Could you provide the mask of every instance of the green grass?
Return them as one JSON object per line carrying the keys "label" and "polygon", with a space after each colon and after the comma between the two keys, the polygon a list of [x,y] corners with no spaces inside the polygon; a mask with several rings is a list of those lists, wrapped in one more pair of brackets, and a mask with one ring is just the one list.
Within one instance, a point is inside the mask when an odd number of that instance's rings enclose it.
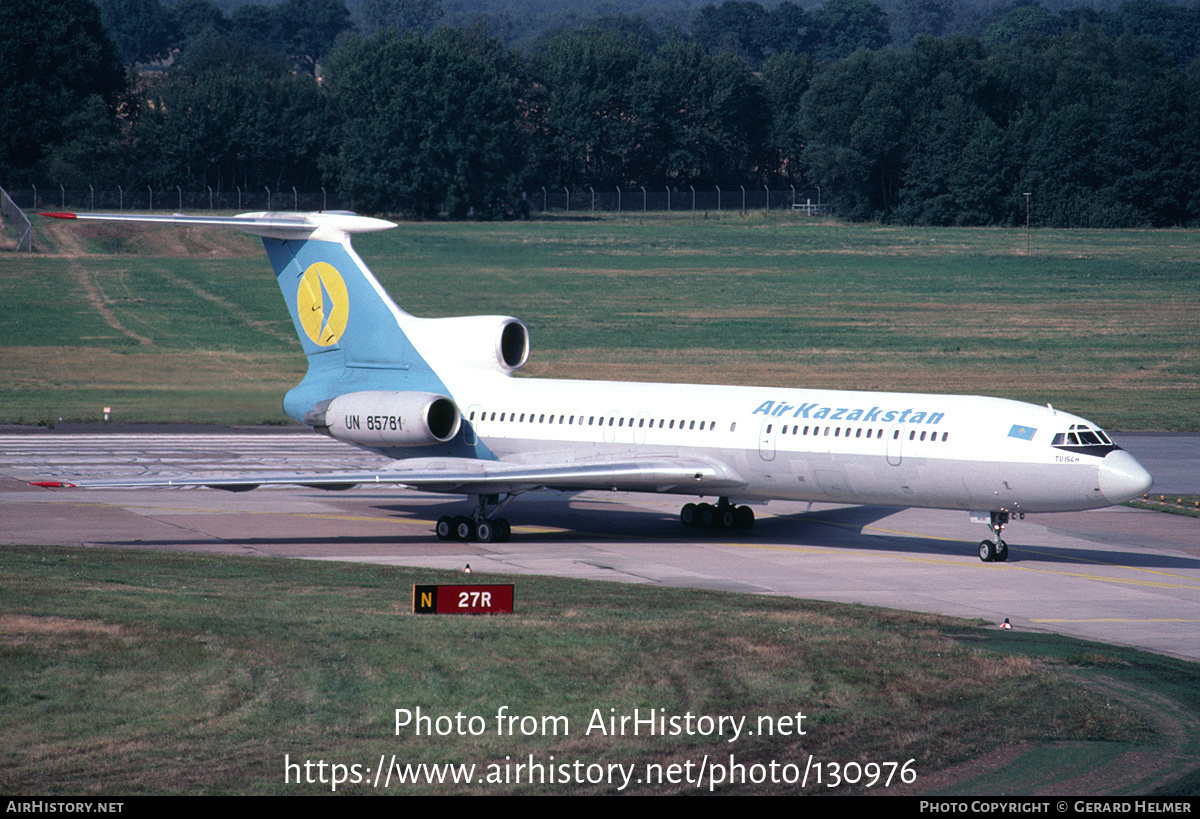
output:
{"label": "green grass", "polygon": [[[813,222],[785,214],[685,214],[508,223],[405,223],[393,231],[359,237],[355,246],[403,308],[417,315],[510,314],[527,322],[532,334],[531,375],[989,394],[1054,404],[1116,429],[1200,430],[1200,271],[1200,231],[1037,231],[1028,255],[1022,230],[904,228]],[[50,256],[7,254],[0,260],[0,286],[14,308],[0,316],[0,350],[5,356],[4,420],[36,417],[97,418],[96,399],[127,404],[123,421],[176,418],[177,393],[147,399],[145,389],[159,378],[157,357],[241,354],[254,374],[241,398],[213,402],[212,418],[226,423],[259,421],[279,415],[280,383],[294,383],[305,367],[264,254],[246,237],[198,239],[199,232],[103,226],[74,238],[79,225],[38,225],[43,247],[64,252],[72,239],[91,255]],[[46,347],[65,351],[61,358],[85,362],[101,394],[82,391],[62,368],[32,363]],[[90,362],[95,352],[136,357],[135,380],[103,380],[105,369]],[[198,367],[198,375],[175,386],[200,395],[229,388],[220,375]],[[266,368],[287,360],[267,385],[260,376]]]}
{"label": "green grass", "polygon": [[[945,617],[788,599],[536,577],[472,577],[472,582],[516,582],[516,614],[490,617],[434,617],[409,614],[413,582],[463,582],[462,574],[365,565],[87,549],[6,547],[0,557],[0,790],[8,794],[321,793],[330,785],[284,783],[284,756],[374,767],[382,754],[405,762],[504,765],[505,759],[637,765],[727,760],[730,753],[745,764],[804,764],[810,754],[822,762],[913,761],[914,792],[1024,794],[1055,781],[1075,793],[1177,793],[1195,778],[1200,670],[1196,664],[1056,636],[1018,633]],[[683,715],[781,717],[805,713],[805,736],[669,737],[586,735],[593,714],[632,714],[634,708]],[[483,716],[487,729],[479,736],[420,736],[395,726],[395,709],[417,709],[427,716]],[[525,785],[392,786],[391,793],[593,793],[613,790],[603,785]],[[567,717],[568,735],[496,736],[495,715],[502,705],[514,716]],[[980,759],[999,753],[1014,776],[981,779]],[[762,784],[726,788],[731,793],[797,792],[800,788]],[[634,793],[691,792],[692,787],[642,785]],[[366,793],[370,787],[347,784],[338,790]]]}
{"label": "green grass", "polygon": [[1191,517],[1200,518],[1200,497],[1193,495],[1160,495],[1149,495],[1143,499],[1137,499],[1127,502],[1128,506],[1135,508],[1146,509]]}

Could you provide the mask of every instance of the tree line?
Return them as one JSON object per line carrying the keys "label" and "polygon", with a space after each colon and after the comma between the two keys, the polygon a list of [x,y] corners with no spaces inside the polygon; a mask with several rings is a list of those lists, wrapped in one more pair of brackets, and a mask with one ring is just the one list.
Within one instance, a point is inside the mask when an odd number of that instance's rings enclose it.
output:
{"label": "tree line", "polygon": [[[902,48],[891,47],[887,16],[869,0],[828,0],[810,11],[786,1],[769,10],[754,2],[726,2],[699,10],[689,36],[661,34],[637,18],[616,16],[580,29],[550,33],[518,51],[481,26],[432,28],[433,20],[382,23],[369,35],[354,30],[341,0],[288,0],[276,9],[247,6],[227,17],[207,0],[184,0],[161,28],[171,64],[131,71],[129,61],[162,55],[131,40],[119,48],[92,0],[11,0],[0,8],[0,57],[10,69],[0,84],[0,184],[175,188],[336,190],[364,210],[461,217],[518,213],[527,190],[605,190],[817,186],[843,217],[923,224],[1003,225],[1024,222],[1027,196],[1035,224],[1074,226],[1193,225],[1200,221],[1200,63],[1193,54],[1200,15],[1150,0],[1129,0],[1115,12],[1050,12],[1025,0],[995,15],[979,36],[918,36]],[[108,0],[132,14],[139,4],[154,10],[159,0]],[[378,2],[379,14],[406,6]]]}

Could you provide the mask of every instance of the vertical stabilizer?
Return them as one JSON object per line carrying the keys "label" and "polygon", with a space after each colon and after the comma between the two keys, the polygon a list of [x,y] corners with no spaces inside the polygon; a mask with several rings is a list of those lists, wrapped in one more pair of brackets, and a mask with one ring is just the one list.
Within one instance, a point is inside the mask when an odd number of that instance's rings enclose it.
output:
{"label": "vertical stabilizer", "polygon": [[284,408],[289,416],[301,421],[316,404],[345,393],[365,391],[414,391],[447,394],[446,386],[414,346],[403,326],[414,319],[398,307],[352,248],[348,234],[339,237],[307,238],[262,237],[303,350],[309,361],[309,370],[302,382],[285,396]]}
{"label": "vertical stabilizer", "polygon": [[395,304],[351,246],[350,234],[379,231],[395,227],[393,222],[347,213],[271,213],[246,213],[236,216],[202,216],[95,213],[50,213],[42,215],[67,219],[201,226],[231,227],[262,237],[301,344],[310,364],[305,379],[285,396],[284,409],[289,416],[301,423],[316,404],[347,393],[365,391],[410,391],[449,394],[445,385],[411,341],[403,326],[416,321]]}

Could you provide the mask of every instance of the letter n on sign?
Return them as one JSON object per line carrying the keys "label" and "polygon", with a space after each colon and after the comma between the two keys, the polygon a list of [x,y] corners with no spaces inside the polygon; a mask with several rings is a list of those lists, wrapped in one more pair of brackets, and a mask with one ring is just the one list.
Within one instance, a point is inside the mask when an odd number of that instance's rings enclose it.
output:
{"label": "letter n on sign", "polygon": [[506,585],[427,585],[413,584],[413,612],[417,614],[492,614],[513,612],[514,586],[510,584]]}

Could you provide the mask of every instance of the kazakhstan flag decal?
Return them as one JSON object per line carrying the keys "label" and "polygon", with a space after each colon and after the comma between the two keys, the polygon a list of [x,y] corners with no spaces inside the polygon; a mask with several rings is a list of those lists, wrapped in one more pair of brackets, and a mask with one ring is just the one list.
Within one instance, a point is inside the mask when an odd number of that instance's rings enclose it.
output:
{"label": "kazakhstan flag decal", "polygon": [[1013,425],[1007,436],[1027,441],[1032,441],[1037,429],[1019,425]]}

